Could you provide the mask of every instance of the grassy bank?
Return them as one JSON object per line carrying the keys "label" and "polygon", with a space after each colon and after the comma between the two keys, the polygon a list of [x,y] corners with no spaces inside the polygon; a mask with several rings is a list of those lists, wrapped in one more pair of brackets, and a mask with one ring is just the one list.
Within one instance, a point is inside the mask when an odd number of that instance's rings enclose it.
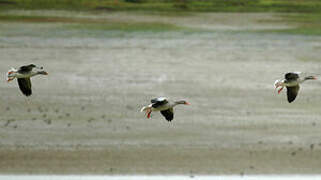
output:
{"label": "grassy bank", "polygon": [[321,35],[321,13],[316,14],[312,13],[314,14],[302,14],[288,15],[284,15],[287,21],[291,23],[295,23],[298,24],[298,27],[294,29],[290,29],[285,32],[290,33],[291,33],[307,35]]}
{"label": "grassy bank", "polygon": [[[268,32],[272,32],[292,34],[313,35],[321,35],[321,0],[197,0],[109,0],[0,0],[0,12],[6,12],[6,10],[12,10],[16,9],[21,10],[67,10],[78,11],[101,12],[127,11],[136,12],[142,12],[145,14],[150,14],[180,16],[191,15],[195,12],[282,12],[280,22],[291,24],[295,28],[279,30],[268,30]],[[33,16],[15,15],[2,13],[0,16],[0,21],[13,22],[36,22],[40,23],[45,22],[74,23],[81,24],[81,27],[86,27],[90,29],[116,30],[135,31],[141,31],[148,30],[153,31],[176,30],[180,30],[184,28],[168,23],[154,21],[156,22],[123,22],[100,20],[81,18],[52,17],[42,16]]]}
{"label": "grassy bank", "polygon": [[[91,31],[108,31],[131,32],[145,31],[156,32],[170,31],[193,32],[209,32],[212,30],[206,30],[196,26],[194,27],[188,27],[166,21],[158,20],[156,18],[152,21],[144,21],[143,17],[139,17],[141,21],[133,21],[129,19],[99,18],[72,16],[70,14],[66,16],[58,16],[46,14],[24,14],[4,13],[0,13],[0,22],[11,23],[13,22],[18,23],[54,23],[64,24],[64,27],[68,27],[72,29]],[[294,14],[288,13],[279,14],[280,17],[274,19],[258,21],[257,23],[286,24],[290,25],[289,28],[279,28],[264,30],[258,30],[259,32],[266,33],[280,33],[289,34],[312,35],[321,35],[321,14],[313,13],[296,13]],[[190,18],[194,16],[193,14],[189,14]],[[158,15],[155,17],[161,17],[164,15]]]}
{"label": "grassy bank", "polygon": [[182,30],[186,31],[190,31],[190,29],[177,26],[172,24],[160,22],[133,22],[125,20],[120,20],[102,19],[71,17],[44,16],[34,15],[14,15],[0,14],[0,22],[4,22],[8,23],[12,22],[21,23],[35,23],[39,24],[43,23],[62,24],[66,30],[72,30],[72,29],[80,31],[92,32],[97,31],[108,31],[131,32],[138,32],[142,31],[147,32],[153,32],[174,31],[178,31]]}
{"label": "grassy bank", "polygon": [[321,1],[317,0],[244,0],[170,0],[0,0],[0,9],[42,9],[87,10],[96,10],[119,11],[176,11],[186,11],[209,12],[282,12],[321,12]]}
{"label": "grassy bank", "polygon": [[297,13],[293,14],[282,14],[280,15],[281,19],[276,21],[279,21],[280,23],[284,23],[284,22],[290,25],[293,25],[295,28],[284,29],[280,30],[273,30],[263,31],[266,32],[282,33],[289,34],[312,35],[321,35],[321,13]]}

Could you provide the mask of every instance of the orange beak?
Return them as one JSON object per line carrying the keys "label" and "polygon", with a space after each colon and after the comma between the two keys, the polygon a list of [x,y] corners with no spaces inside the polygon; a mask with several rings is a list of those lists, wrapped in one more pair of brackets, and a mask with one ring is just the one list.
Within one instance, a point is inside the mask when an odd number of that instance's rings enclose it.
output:
{"label": "orange beak", "polygon": [[192,105],[188,102],[183,103],[186,105]]}

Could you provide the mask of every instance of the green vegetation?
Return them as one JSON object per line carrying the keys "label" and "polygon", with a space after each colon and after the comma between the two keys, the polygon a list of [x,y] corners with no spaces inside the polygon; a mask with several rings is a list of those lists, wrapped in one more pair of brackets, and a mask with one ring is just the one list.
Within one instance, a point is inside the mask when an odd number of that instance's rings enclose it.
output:
{"label": "green vegetation", "polygon": [[[191,15],[195,12],[282,12],[280,21],[289,23],[291,25],[295,25],[296,28],[282,30],[268,31],[270,32],[311,35],[321,35],[321,0],[0,0],[0,11],[4,12],[7,10],[19,9],[32,10],[49,10],[47,9],[60,10],[87,11],[94,12],[125,11],[133,11],[145,13],[172,16],[180,16]],[[82,28],[115,30],[134,31],[149,30],[153,31],[174,30],[179,30],[184,29],[175,25],[155,22],[151,23],[133,22],[115,22],[103,20],[80,18],[51,17],[41,16],[16,16],[3,13],[0,16],[0,21],[15,22],[52,22],[82,24]]]}
{"label": "green vegetation", "polygon": [[303,12],[307,13],[316,12],[321,12],[321,0],[0,0],[0,9],[49,9],[86,10],[127,11],[179,11],[215,12],[287,12]]}
{"label": "green vegetation", "polygon": [[292,29],[290,29],[286,32],[291,33],[301,34],[308,35],[321,35],[321,13],[315,14],[316,13],[312,13],[310,14],[302,14],[288,15],[284,15],[286,19],[289,23],[294,23],[298,24],[298,28]]}
{"label": "green vegetation", "polygon": [[321,35],[321,13],[296,13],[294,14],[281,14],[281,20],[277,20],[280,22],[285,22],[290,25],[294,25],[295,27],[296,28],[284,29],[280,30],[276,30],[262,31],[265,32],[284,33],[288,34],[292,34],[311,35]]}
{"label": "green vegetation", "polygon": [[[49,32],[52,35],[58,35],[57,32],[63,32],[67,34],[59,34],[59,36],[74,36],[81,35],[85,34],[89,36],[98,36],[104,34],[104,36],[123,36],[123,33],[134,32],[153,32],[176,31],[182,31],[186,32],[193,31],[186,28],[179,27],[174,25],[158,22],[141,22],[119,21],[104,19],[84,18],[66,17],[44,16],[15,15],[0,15],[0,22],[12,22],[40,24],[45,23],[52,23],[49,29],[45,29],[44,32],[37,32],[36,33],[38,37],[42,33],[46,34],[44,36],[48,35]],[[6,30],[6,36],[19,35],[20,31],[10,30]],[[27,32],[23,30],[23,34],[27,34],[32,37],[35,33],[36,32]],[[113,31],[115,33],[107,33]]]}
{"label": "green vegetation", "polygon": [[269,32],[284,33],[288,34],[292,34],[309,35],[321,35],[321,28],[319,27],[320,28],[316,28],[308,27],[310,28],[298,27],[300,28],[287,29],[283,30],[279,30],[267,31]]}
{"label": "green vegetation", "polygon": [[86,24],[78,24],[71,26],[69,26],[73,28],[76,29],[98,30],[119,31],[124,31],[129,32],[134,31],[132,32],[142,31],[146,32],[147,31],[157,32],[170,31],[175,31],[182,30],[184,29],[170,24],[160,23],[129,23],[113,22],[115,23],[97,24],[92,25]]}

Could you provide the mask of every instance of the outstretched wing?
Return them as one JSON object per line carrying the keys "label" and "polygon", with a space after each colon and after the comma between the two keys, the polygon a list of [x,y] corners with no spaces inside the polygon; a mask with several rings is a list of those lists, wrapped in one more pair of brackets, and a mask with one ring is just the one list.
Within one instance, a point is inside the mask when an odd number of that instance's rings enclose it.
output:
{"label": "outstretched wing", "polygon": [[32,94],[31,83],[30,78],[18,78],[17,81],[18,79],[18,84],[20,89],[24,95],[29,96]]}
{"label": "outstretched wing", "polygon": [[299,78],[299,74],[294,72],[290,72],[285,74],[285,79],[289,81],[290,80],[297,80]]}
{"label": "outstretched wing", "polygon": [[158,97],[160,98],[155,98],[151,100],[152,106],[152,107],[156,108],[160,106],[164,105],[168,103],[168,100],[167,99],[163,97]]}
{"label": "outstretched wing", "polygon": [[24,74],[22,73],[27,73],[31,71],[32,71],[32,70],[35,66],[33,64],[29,64],[31,65],[21,66],[18,71],[18,72]]}
{"label": "outstretched wing", "polygon": [[297,95],[300,88],[300,87],[298,84],[297,86],[289,87],[287,87],[287,98],[289,103],[293,102],[295,99]]}
{"label": "outstretched wing", "polygon": [[169,108],[169,109],[162,111],[160,111],[162,115],[166,118],[167,121],[172,121],[174,117],[174,115],[173,108]]}

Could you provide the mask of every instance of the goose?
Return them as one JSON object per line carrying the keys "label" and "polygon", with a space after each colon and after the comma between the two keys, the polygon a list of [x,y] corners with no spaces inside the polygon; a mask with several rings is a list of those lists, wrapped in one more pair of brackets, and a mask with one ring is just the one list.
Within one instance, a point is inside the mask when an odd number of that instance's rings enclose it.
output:
{"label": "goose", "polygon": [[36,65],[32,64],[29,65],[21,66],[18,70],[14,68],[12,68],[8,71],[7,76],[7,82],[9,82],[17,78],[18,84],[21,91],[25,96],[30,96],[32,93],[31,85],[31,81],[30,78],[37,75],[47,75],[49,74],[45,71],[43,71],[43,67],[37,67]]}
{"label": "goose", "polygon": [[174,112],[173,108],[177,105],[182,104],[186,105],[190,105],[191,104],[185,101],[186,100],[181,100],[172,102],[170,101],[165,97],[160,97],[152,99],[151,100],[151,104],[148,105],[143,107],[141,110],[141,112],[145,111],[147,118],[150,118],[151,116],[151,112],[154,111],[160,111],[160,112],[165,118],[169,122],[173,120],[174,116]]}
{"label": "goose", "polygon": [[289,103],[293,102],[295,99],[298,93],[300,88],[300,84],[306,81],[307,80],[314,80],[318,79],[314,76],[310,76],[300,77],[301,72],[289,72],[285,74],[285,78],[281,80],[276,80],[274,84],[276,90],[278,87],[282,87],[278,90],[278,94],[280,94],[280,93],[283,89],[285,86],[287,89],[287,98]]}

